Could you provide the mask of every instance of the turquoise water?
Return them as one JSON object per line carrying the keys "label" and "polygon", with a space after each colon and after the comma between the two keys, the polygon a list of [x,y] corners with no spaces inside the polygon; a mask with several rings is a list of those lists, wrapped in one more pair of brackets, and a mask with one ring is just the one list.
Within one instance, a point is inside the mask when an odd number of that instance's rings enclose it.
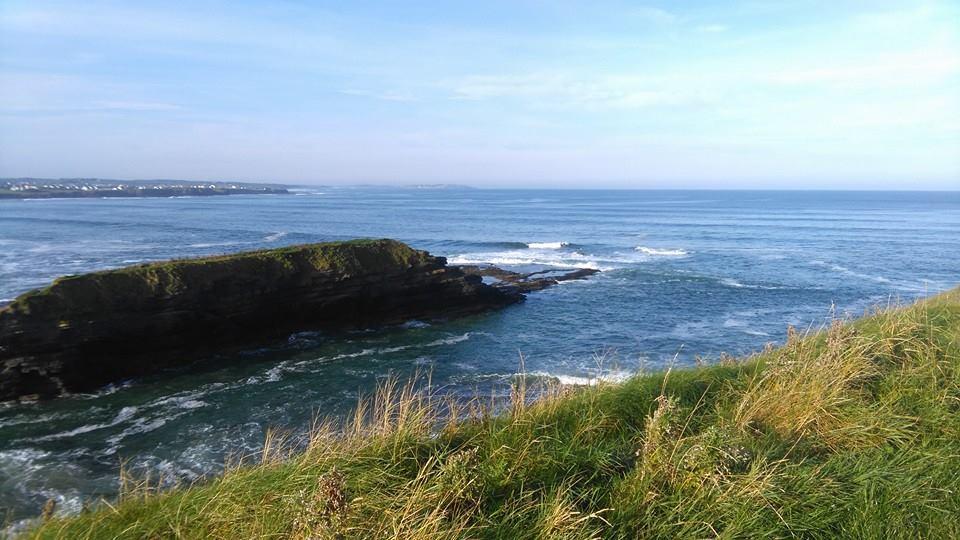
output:
{"label": "turquoise water", "polygon": [[59,276],[148,261],[357,237],[393,237],[461,263],[486,262],[519,269],[592,267],[602,273],[530,295],[527,302],[499,312],[443,323],[413,323],[335,336],[306,331],[258,350],[214,358],[187,358],[190,368],[48,403],[0,405],[0,508],[14,519],[36,514],[47,499],[56,498],[64,511],[77,511],[83,499],[115,493],[120,460],[135,470],[186,482],[221,470],[226,455],[257,452],[268,426],[302,431],[316,415],[340,415],[385,376],[428,371],[443,391],[463,395],[500,393],[516,371],[521,352],[529,374],[580,385],[599,377],[617,379],[671,362],[691,365],[697,356],[746,353],[783,339],[787,325],[818,326],[833,313],[853,316],[872,305],[935,293],[960,282],[960,193],[439,190],[368,188],[322,188],[281,196],[144,199],[0,201],[0,302]]}

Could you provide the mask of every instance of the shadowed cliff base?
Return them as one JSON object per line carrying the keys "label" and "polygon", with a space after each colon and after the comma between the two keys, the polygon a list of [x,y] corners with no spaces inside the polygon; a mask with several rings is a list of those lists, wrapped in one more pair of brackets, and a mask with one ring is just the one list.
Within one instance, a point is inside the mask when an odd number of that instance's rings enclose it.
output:
{"label": "shadowed cliff base", "polygon": [[313,244],[227,255],[140,265],[57,279],[50,286],[23,294],[0,312],[0,400],[29,396],[48,397],[70,392],[87,391],[108,383],[156,371],[183,361],[177,351],[215,351],[260,343],[303,330],[344,329],[397,323],[413,319],[442,319],[478,313],[522,301],[526,287],[497,287],[482,283],[482,277],[445,264],[446,260],[396,241],[384,239]]}

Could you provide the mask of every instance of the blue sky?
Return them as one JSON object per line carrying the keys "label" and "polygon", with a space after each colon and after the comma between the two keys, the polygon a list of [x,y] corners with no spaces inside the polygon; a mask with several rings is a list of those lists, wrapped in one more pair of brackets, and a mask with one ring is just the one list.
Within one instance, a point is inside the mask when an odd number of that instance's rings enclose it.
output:
{"label": "blue sky", "polygon": [[0,0],[0,176],[235,179],[309,183],[465,183],[479,186],[825,188],[960,189],[960,2],[780,2],[766,1],[638,3],[613,1],[351,2],[56,2]]}

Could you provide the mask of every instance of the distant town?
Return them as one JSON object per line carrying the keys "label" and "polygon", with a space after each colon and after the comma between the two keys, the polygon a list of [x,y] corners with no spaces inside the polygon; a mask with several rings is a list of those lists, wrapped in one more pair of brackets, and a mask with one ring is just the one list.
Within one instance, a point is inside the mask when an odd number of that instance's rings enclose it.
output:
{"label": "distant town", "polygon": [[90,178],[50,179],[28,178],[1,178],[0,183],[0,199],[74,198],[131,197],[156,197],[201,196],[250,194],[285,194],[289,193],[285,186],[273,184],[261,184],[219,181],[215,182],[171,180],[117,180]]}

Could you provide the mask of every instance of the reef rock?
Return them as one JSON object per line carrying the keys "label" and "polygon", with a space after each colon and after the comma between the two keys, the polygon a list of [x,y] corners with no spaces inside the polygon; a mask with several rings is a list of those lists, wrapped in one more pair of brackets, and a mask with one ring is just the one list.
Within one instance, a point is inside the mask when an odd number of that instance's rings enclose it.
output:
{"label": "reef rock", "polygon": [[580,280],[600,272],[596,269],[584,268],[569,270],[544,270],[528,273],[521,273],[510,271],[491,265],[464,265],[459,267],[465,274],[491,278],[495,280],[491,285],[501,290],[516,293],[523,293],[541,290],[565,281]]}
{"label": "reef rock", "polygon": [[147,264],[56,279],[49,287],[25,293],[0,311],[0,401],[33,395],[43,397],[92,390],[106,384],[153,372],[196,358],[197,351],[250,344],[300,331],[385,325],[412,319],[450,318],[507,306],[523,299],[522,291],[483,284],[481,276],[445,265],[447,261],[393,240],[358,240],[346,242],[312,244],[222,256]]}

